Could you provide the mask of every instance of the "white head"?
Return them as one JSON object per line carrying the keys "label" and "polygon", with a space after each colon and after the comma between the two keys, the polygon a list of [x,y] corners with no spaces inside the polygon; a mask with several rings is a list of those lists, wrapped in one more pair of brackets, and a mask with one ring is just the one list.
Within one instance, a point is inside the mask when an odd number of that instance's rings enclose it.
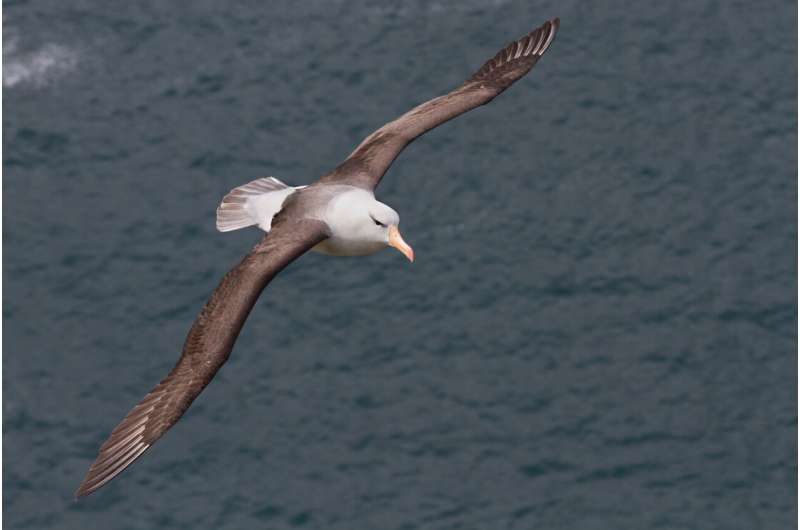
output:
{"label": "white head", "polygon": [[395,248],[405,255],[412,263],[414,260],[414,251],[403,239],[399,231],[399,216],[396,211],[387,205],[373,199],[373,203],[368,210],[369,217],[373,224],[373,232],[378,239],[387,245]]}
{"label": "white head", "polygon": [[398,229],[399,219],[397,212],[387,205],[376,200],[372,194],[363,190],[355,190],[340,195],[330,203],[324,219],[331,229],[332,238],[335,242],[337,254],[353,255],[370,254],[388,246],[394,247],[413,262],[414,254],[413,250],[403,239]]}

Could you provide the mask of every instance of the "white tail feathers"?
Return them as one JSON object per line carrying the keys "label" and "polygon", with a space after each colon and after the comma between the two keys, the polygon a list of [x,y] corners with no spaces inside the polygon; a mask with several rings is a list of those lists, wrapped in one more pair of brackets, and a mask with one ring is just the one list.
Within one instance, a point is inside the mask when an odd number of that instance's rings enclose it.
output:
{"label": "white tail feathers", "polygon": [[[216,221],[216,226],[219,231],[226,232],[258,224],[265,230],[269,230],[272,218],[280,209],[285,197],[294,192],[294,188],[273,177],[257,179],[230,191],[223,199],[217,210]],[[253,201],[257,197],[261,197],[258,201]]]}

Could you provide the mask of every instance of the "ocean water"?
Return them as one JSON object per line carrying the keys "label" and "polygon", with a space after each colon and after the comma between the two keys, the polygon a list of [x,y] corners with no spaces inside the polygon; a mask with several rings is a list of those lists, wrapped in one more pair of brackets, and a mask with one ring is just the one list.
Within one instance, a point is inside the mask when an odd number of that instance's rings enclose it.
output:
{"label": "ocean water", "polygon": [[[6,528],[25,529],[625,529],[787,529],[796,525],[797,503],[797,8],[795,3],[478,1],[344,2],[49,2],[4,2],[3,139],[3,509]],[[271,174],[294,184],[308,183],[338,164],[365,135],[410,107],[453,88],[506,43],[555,15],[563,22],[554,44],[531,74],[491,103],[436,129],[410,146],[393,165],[377,194],[401,214],[403,232],[419,258],[413,265],[393,250],[357,260],[308,254],[283,272],[266,290],[242,332],[229,362],[179,423],[134,466],[97,493],[76,503],[72,495],[109,431],[174,364],[192,320],[219,279],[260,237],[255,229],[220,235],[214,228],[214,209],[229,188]]]}

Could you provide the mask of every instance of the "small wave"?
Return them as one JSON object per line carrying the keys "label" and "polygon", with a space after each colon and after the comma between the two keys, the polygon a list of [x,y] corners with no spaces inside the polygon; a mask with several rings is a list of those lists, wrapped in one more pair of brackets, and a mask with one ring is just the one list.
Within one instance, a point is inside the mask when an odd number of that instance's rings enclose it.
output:
{"label": "small wave", "polygon": [[23,84],[32,84],[40,87],[56,77],[74,69],[78,61],[78,56],[76,52],[64,46],[56,44],[47,44],[36,50],[29,52],[19,52],[16,39],[12,37],[4,43],[3,64],[3,87],[13,87]]}

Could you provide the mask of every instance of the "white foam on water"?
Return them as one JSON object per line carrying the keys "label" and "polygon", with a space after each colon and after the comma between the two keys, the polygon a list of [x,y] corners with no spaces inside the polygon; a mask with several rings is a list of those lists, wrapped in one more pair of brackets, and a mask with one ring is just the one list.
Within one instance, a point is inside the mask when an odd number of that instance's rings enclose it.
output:
{"label": "white foam on water", "polygon": [[[78,62],[78,55],[74,50],[58,44],[48,43],[35,50],[27,52],[19,51],[17,36],[12,35],[3,40],[3,86],[8,88],[26,84],[37,86],[42,86],[59,76],[74,69]],[[8,29],[4,28],[6,35],[10,33]]]}

